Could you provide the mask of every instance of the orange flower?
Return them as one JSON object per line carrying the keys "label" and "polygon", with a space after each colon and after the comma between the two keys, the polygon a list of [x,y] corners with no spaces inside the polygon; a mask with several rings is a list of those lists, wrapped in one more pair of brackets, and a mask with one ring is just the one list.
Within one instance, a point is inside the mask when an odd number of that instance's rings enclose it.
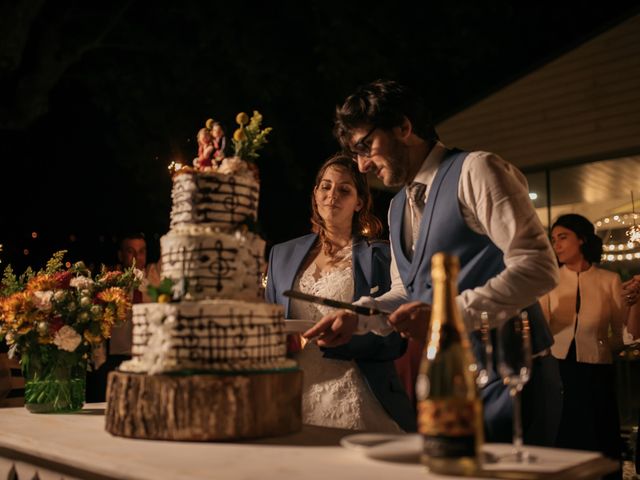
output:
{"label": "orange flower", "polygon": [[31,298],[30,294],[23,292],[18,292],[4,299],[0,305],[0,320],[9,325],[21,324],[26,313],[33,309],[31,302]]}
{"label": "orange flower", "polygon": [[[97,298],[107,303],[111,303],[115,306],[111,307],[115,309],[115,320],[118,322],[123,322],[127,320],[128,314],[131,308],[131,303],[122,288],[113,287],[105,290],[97,295]],[[109,316],[108,318],[105,310],[105,317],[103,315],[103,321],[113,322]],[[110,315],[114,315],[112,311]],[[111,310],[109,307],[106,310]]]}
{"label": "orange flower", "polygon": [[124,291],[120,288],[116,287],[110,287],[97,294],[97,298],[102,301],[106,303],[121,301],[126,301],[126,295]]}
{"label": "orange flower", "polygon": [[58,280],[54,276],[45,274],[41,274],[34,277],[27,283],[25,291],[36,291],[40,290],[44,291],[48,290],[52,290],[56,288],[58,284]]}
{"label": "orange flower", "polygon": [[113,285],[117,283],[120,279],[120,278],[123,274],[122,272],[118,271],[108,271],[98,280],[102,283],[106,285]]}

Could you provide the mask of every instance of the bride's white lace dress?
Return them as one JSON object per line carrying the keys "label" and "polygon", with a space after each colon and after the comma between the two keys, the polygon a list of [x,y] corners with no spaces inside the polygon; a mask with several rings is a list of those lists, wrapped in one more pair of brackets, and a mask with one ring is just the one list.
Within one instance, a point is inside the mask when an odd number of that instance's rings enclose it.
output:
{"label": "bride's white lace dress", "polygon": [[[308,342],[295,358],[303,372],[303,423],[307,424],[347,429],[383,432],[402,432],[400,428],[389,416],[373,394],[355,362],[325,358],[315,342]],[[294,289],[311,294],[349,302],[353,299],[354,289],[351,258],[351,245],[341,251],[342,258],[332,269],[320,272],[314,262],[305,270],[297,275],[294,284]],[[292,300],[290,311],[292,318],[318,320],[331,311],[331,307]]]}

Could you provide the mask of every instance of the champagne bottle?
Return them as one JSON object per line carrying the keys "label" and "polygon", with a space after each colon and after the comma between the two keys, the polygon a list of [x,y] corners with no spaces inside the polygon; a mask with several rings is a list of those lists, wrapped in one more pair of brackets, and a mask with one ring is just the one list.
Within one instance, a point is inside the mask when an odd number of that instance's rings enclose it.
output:
{"label": "champagne bottle", "polygon": [[433,297],[431,319],[416,385],[416,392],[418,403],[418,431],[423,437],[423,450],[422,461],[432,471],[438,473],[468,475],[478,470],[480,465],[480,451],[483,440],[483,428],[482,405],[475,379],[476,365],[462,318],[456,303],[459,258],[440,252],[431,257],[432,271]]}

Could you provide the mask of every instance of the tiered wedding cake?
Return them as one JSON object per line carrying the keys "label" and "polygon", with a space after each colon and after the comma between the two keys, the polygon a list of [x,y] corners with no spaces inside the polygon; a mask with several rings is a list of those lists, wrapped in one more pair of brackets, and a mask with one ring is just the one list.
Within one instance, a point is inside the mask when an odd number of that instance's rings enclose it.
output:
{"label": "tiered wedding cake", "polygon": [[[161,300],[173,298],[173,302],[140,304],[133,307],[133,358],[110,375],[107,396],[107,430],[114,434],[140,438],[187,440],[215,440],[269,436],[293,432],[300,428],[301,374],[292,360],[286,358],[283,307],[263,302],[264,240],[249,231],[257,217],[259,183],[256,167],[247,160],[256,157],[255,151],[264,141],[269,129],[259,130],[261,118],[256,111],[249,124],[246,116],[238,115],[240,127],[234,135],[237,156],[210,161],[207,166],[177,168],[173,176],[171,229],[161,240],[161,269],[163,277],[173,280],[172,295],[162,295]],[[201,148],[194,165],[206,164],[206,150]]]}

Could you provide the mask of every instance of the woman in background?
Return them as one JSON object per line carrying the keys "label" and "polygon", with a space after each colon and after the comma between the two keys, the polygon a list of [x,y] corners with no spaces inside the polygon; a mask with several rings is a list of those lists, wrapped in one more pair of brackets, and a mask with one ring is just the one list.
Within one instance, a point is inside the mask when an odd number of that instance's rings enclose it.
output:
{"label": "woman in background", "polygon": [[557,442],[558,447],[599,451],[612,458],[621,460],[620,429],[614,379],[613,355],[623,348],[622,331],[626,309],[623,303],[621,280],[617,273],[595,267],[600,261],[602,253],[602,241],[595,233],[593,224],[582,215],[568,214],[559,217],[552,227],[552,244],[560,264],[560,282],[556,288],[541,298],[540,302],[554,337],[552,353],[559,361],[564,390],[563,410]]}
{"label": "woman in background", "polygon": [[[266,292],[267,301],[284,305],[287,318],[318,320],[328,313],[329,307],[283,297],[283,292],[289,289],[351,303],[362,295],[377,296],[390,289],[390,252],[388,243],[375,240],[382,230],[380,222],[371,212],[372,202],[367,182],[351,158],[339,153],[327,160],[319,170],[312,195],[312,233],[274,246],[270,253]],[[303,423],[346,429],[386,432],[415,431],[415,413],[395,371],[393,360],[401,356],[406,348],[406,342],[396,334],[384,337],[370,333],[366,335],[355,335],[348,344],[335,348],[319,348],[315,342],[306,343],[295,357],[303,371]]]}

